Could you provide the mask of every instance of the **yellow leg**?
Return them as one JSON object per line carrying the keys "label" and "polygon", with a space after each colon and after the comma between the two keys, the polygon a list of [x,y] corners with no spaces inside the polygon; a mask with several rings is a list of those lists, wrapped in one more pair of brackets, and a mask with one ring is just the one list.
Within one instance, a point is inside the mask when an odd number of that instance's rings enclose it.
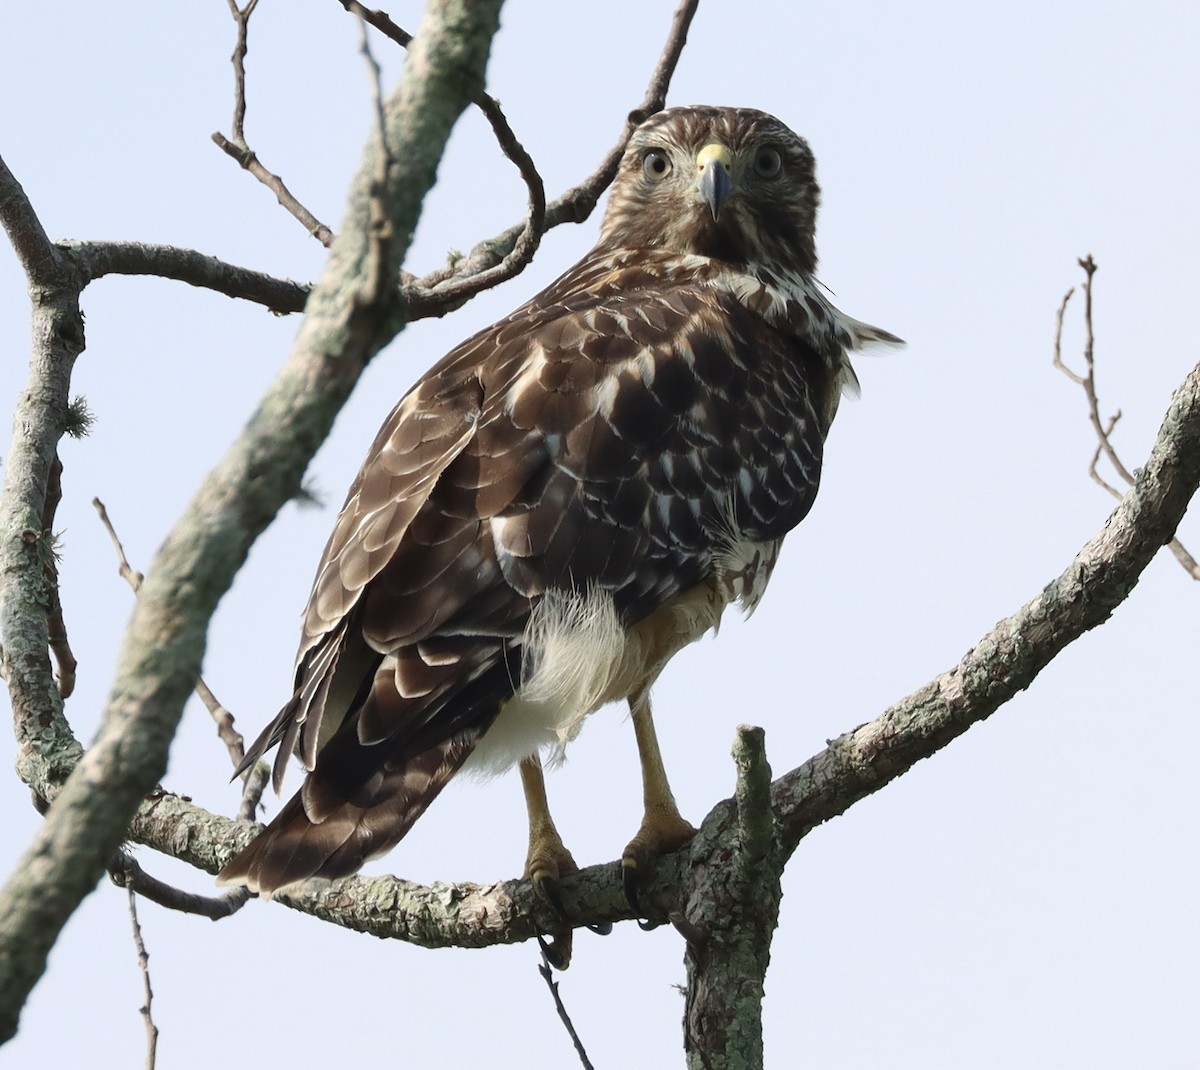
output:
{"label": "yellow leg", "polygon": [[[563,843],[549,812],[544,779],[540,760],[536,754],[521,761],[519,767],[529,822],[529,843],[524,875],[531,880],[536,890],[565,918],[565,914],[558,891],[558,880],[562,877],[577,872],[578,868],[572,856]],[[566,969],[570,961],[572,946],[572,931],[567,929],[555,935],[546,950],[553,965],[560,969]]]}
{"label": "yellow leg", "polygon": [[622,864],[627,893],[632,903],[636,907],[633,878],[638,870],[646,870],[659,855],[670,853],[687,843],[696,833],[696,829],[680,815],[668,782],[653,724],[648,689],[630,697],[630,705],[642,772],[644,807],[644,818],[638,831],[623,853]]}

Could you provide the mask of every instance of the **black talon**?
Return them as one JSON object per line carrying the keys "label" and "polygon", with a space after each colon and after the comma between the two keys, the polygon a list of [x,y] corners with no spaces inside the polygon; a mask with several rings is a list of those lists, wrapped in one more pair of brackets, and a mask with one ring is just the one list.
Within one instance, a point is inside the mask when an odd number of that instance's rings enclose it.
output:
{"label": "black talon", "polygon": [[546,875],[538,881],[536,885],[538,891],[563,921],[571,921],[562,901],[560,884],[557,879]]}
{"label": "black talon", "polygon": [[623,865],[621,870],[623,890],[627,903],[635,913],[640,913],[640,907],[637,894],[636,873],[633,867]]}
{"label": "black talon", "polygon": [[623,865],[621,871],[624,896],[631,909],[638,914],[642,913],[638,899],[637,884],[637,873],[635,867]]}
{"label": "black talon", "polygon": [[[622,877],[623,889],[626,900],[632,910],[637,914],[643,913],[638,897],[637,884],[637,869],[631,866],[622,866]],[[645,920],[639,917],[637,921],[638,927],[643,931],[651,931],[659,927],[662,923]]]}
{"label": "black talon", "polygon": [[607,936],[611,934],[613,930],[613,924],[605,921],[604,923],[590,924],[585,926],[589,931],[601,936]]}
{"label": "black talon", "polygon": [[553,941],[548,941],[539,933],[535,935],[543,956],[548,964],[555,969],[562,971],[566,969],[563,957],[555,946]]}

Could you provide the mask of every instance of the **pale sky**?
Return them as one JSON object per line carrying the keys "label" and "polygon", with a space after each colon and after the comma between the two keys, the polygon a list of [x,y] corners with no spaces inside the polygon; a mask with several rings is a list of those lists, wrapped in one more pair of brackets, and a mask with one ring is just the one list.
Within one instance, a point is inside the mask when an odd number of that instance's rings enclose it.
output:
{"label": "pale sky", "polygon": [[[954,664],[993,624],[1034,596],[1102,525],[1113,503],[1085,474],[1092,447],[1081,392],[1050,366],[1055,313],[1084,253],[1095,254],[1098,378],[1104,409],[1125,412],[1115,440],[1131,469],[1145,458],[1172,391],[1198,358],[1200,9],[1185,3],[706,3],[698,14],[669,101],[752,106],[775,113],[811,142],[823,191],[819,273],[844,311],[906,337],[906,350],[858,360],[862,399],[842,407],[829,442],[821,498],[790,539],[762,608],[677,657],[654,692],[664,755],[681,808],[695,823],[734,787],[729,747],[738,722],[761,723],[778,774]],[[1193,1067],[1200,1064],[1200,923],[1197,919],[1198,592],[1165,551],[1107,625],[1072,646],[1020,697],[937,756],[804,840],[788,868],[764,1011],[768,1065],[842,1068]],[[133,239],[178,244],[298,281],[319,275],[325,251],[208,140],[230,123],[234,27],[223,0],[183,4],[7,3],[0,12],[0,149],[53,237]],[[442,952],[368,939],[257,901],[219,924],[142,905],[162,1070],[224,1064],[569,1067],[575,1058],[538,975],[535,946]],[[73,380],[97,417],[91,439],[64,444],[63,601],[81,678],[67,714],[83,740],[94,732],[131,600],[89,501],[104,499],[135,566],[145,567],[202,475],[215,463],[287,353],[299,321],[171,282],[111,277],[85,291],[88,345]],[[571,264],[594,242],[599,217],[549,234],[530,271],[444,320],[414,325],[375,361],[310,471],[326,507],[283,511],[214,618],[204,673],[249,736],[287,699],[300,612],[335,512],[381,419],[419,373],[463,337],[509,311]],[[640,1],[555,5],[512,0],[493,50],[488,83],[555,194],[590,171],[642,95],[673,5]],[[336,229],[371,114],[355,24],[333,0],[263,0],[250,28],[248,140],[317,216]],[[65,930],[0,1065],[130,1067],[142,1062],[141,990],[122,891],[102,884]],[[597,1068],[681,1066],[682,938],[625,924],[606,940],[582,932],[560,990]],[[451,786],[393,854],[371,867],[412,879],[489,881],[519,875],[524,855],[524,811],[517,777]],[[624,709],[596,714],[548,785],[559,827],[581,865],[617,858],[641,817],[636,752]],[[407,266],[422,271],[522,217],[522,187],[475,114],[458,127]],[[237,807],[226,756],[201,705],[189,705],[165,784],[227,814]],[[0,400],[8,413],[24,379],[29,327],[24,282],[6,243],[0,254]],[[0,866],[7,872],[38,824],[26,789],[0,776]],[[206,893],[212,880],[141,848],[148,870]],[[1079,363],[1079,306],[1068,315],[1067,356]],[[395,21],[415,30],[420,5],[392,3]],[[377,40],[392,85],[401,63]],[[1180,532],[1200,551],[1194,518]]]}

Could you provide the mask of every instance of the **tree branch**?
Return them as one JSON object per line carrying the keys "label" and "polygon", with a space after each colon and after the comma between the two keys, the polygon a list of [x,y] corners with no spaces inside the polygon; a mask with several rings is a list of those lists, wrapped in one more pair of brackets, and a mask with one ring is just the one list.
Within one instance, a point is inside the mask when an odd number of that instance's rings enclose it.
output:
{"label": "tree branch", "polygon": [[[362,370],[404,323],[400,309],[374,304],[363,293],[370,191],[382,148],[377,139],[368,149],[352,192],[348,216],[323,278],[314,289],[295,350],[242,435],[202,486],[155,559],[125,636],[114,685],[96,741],[63,785],[31,845],[0,895],[0,1042],[15,1032],[17,1016],[62,926],[102,873],[138,804],[160,778],[183,705],[199,672],[209,618],[257,536],[284,503],[299,492],[303,472]],[[480,91],[490,42],[498,24],[499,1],[437,0],[430,4],[401,83],[387,103],[387,137],[392,149],[384,193],[393,225],[384,269],[395,280],[452,126],[470,98]],[[30,448],[23,434],[9,459],[2,531],[5,585],[22,576],[20,598],[6,599],[5,637],[10,683],[20,722],[44,708],[61,722],[61,708],[46,658],[45,607],[32,614],[41,621],[23,636],[30,589],[40,589],[29,576],[53,448],[62,419],[71,361],[83,344],[77,286],[59,290],[58,303],[74,308],[74,320],[55,319],[56,339],[68,352],[35,359],[31,374],[39,383],[27,393],[39,411],[18,413],[42,451],[26,497],[13,485],[15,470],[28,476],[29,466],[17,456]],[[6,170],[0,173],[0,211],[18,224],[33,211],[16,196]],[[44,240],[31,239],[35,266],[64,259]],[[52,695],[28,695],[30,683],[49,679]],[[25,769],[30,781],[46,774]]]}
{"label": "tree branch", "polygon": [[[70,423],[69,392],[71,370],[85,343],[79,297],[83,284],[72,264],[50,243],[20,184],[0,159],[0,218],[25,272],[32,300],[32,347],[27,384],[17,404],[0,505],[0,641],[3,645],[3,665],[15,718],[18,772],[43,801],[78,762],[81,750],[64,719],[62,701],[50,665],[48,621],[57,597],[44,565],[53,553],[52,537],[42,528],[58,441]],[[96,881],[72,873],[54,874],[40,854],[25,857],[0,895],[0,1043],[15,1031],[18,1013],[28,991],[44,969],[45,958],[58,933],[64,903],[76,904]]]}
{"label": "tree branch", "polygon": [[[1106,423],[1102,421],[1095,381],[1095,338],[1093,326],[1093,279],[1098,267],[1090,254],[1077,262],[1085,274],[1084,290],[1085,306],[1084,312],[1085,330],[1084,358],[1086,371],[1082,375],[1069,368],[1062,359],[1061,344],[1064,319],[1068,303],[1074,292],[1073,287],[1064,295],[1057,314],[1054,348],[1053,365],[1084,391],[1088,407],[1088,417],[1098,442],[1089,464],[1089,476],[1113,497],[1120,500],[1123,493],[1099,475],[1098,466],[1101,455],[1106,456],[1117,475],[1128,487],[1134,484],[1134,477],[1125,466],[1111,440],[1112,433],[1123,414],[1118,409]],[[1179,540],[1173,538],[1168,545],[1181,566],[1195,579],[1200,580],[1200,564]]]}
{"label": "tree branch", "polygon": [[1196,366],[1174,393],[1151,454],[1128,492],[1097,535],[1084,546],[1064,572],[1012,616],[998,623],[954,667],[885,711],[880,717],[836,739],[828,748],[776,782],[771,793],[789,851],[811,829],[837,815],[949,743],[1033,682],[1040,671],[1067,645],[1106,620],[1131,591],[1158,549],[1169,543],[1200,483],[1200,365]]}
{"label": "tree branch", "polygon": [[[1103,622],[1129,594],[1157,549],[1169,539],[1200,484],[1200,369],[1197,365],[1176,391],[1155,445],[1134,486],[1099,534],[1085,545],[1067,569],[1027,605],[984,635],[960,663],[771,784],[769,794],[781,844],[766,849],[767,871],[783,864],[805,834],[938,751],[1030,684],[1055,655],[1089,629]],[[562,921],[524,881],[424,886],[386,876],[348,878],[328,884],[313,882],[277,899],[285,905],[350,929],[429,946],[479,947],[526,940]],[[662,860],[639,902],[654,918],[675,923],[699,955],[710,939],[710,921],[695,916],[696,904],[711,898],[706,882],[728,879],[737,845],[753,861],[770,841],[758,807],[765,763],[757,730],[739,731],[741,808],[733,798],[715,805],[690,846]],[[213,873],[254,836],[257,828],[212,815],[178,797],[162,792],[141,807],[129,831],[132,838]],[[562,883],[576,927],[634,918],[610,862],[586,868]]]}
{"label": "tree branch", "polygon": [[183,282],[196,287],[213,290],[227,296],[260,304],[277,313],[302,312],[312,286],[275,278],[267,274],[230,264],[192,250],[160,244],[124,241],[63,241],[54,247],[74,263],[82,274],[85,284],[108,275],[149,275]]}

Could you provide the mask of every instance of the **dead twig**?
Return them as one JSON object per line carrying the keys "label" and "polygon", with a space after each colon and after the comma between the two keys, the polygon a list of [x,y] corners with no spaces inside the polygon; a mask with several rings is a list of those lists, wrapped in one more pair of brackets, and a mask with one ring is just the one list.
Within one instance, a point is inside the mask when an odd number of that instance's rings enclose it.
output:
{"label": "dead twig", "polygon": [[158,1031],[152,1016],[152,1008],[153,994],[148,965],[149,957],[145,946],[137,913],[136,894],[132,886],[127,886],[128,901],[132,932],[142,983],[144,999],[140,1011],[145,1026],[147,1049],[145,1064],[146,1070],[154,1070],[156,1063],[156,1055]]}
{"label": "dead twig", "polygon": [[282,178],[265,167],[246,141],[244,129],[246,110],[245,61],[248,48],[248,23],[259,0],[250,0],[244,8],[239,8],[235,0],[227,0],[230,11],[237,25],[237,41],[231,59],[234,67],[235,85],[234,112],[230,139],[219,132],[213,132],[212,139],[217,146],[274,193],[279,203],[327,248],[331,245],[334,237],[332,230],[316,218],[291,192]]}
{"label": "dead twig", "polygon": [[[1068,289],[1061,302],[1057,313],[1054,345],[1053,366],[1082,388],[1087,401],[1089,419],[1098,443],[1090,461],[1088,471],[1092,480],[1118,500],[1124,496],[1123,492],[1103,477],[1099,470],[1100,458],[1106,457],[1119,478],[1128,486],[1133,486],[1135,478],[1122,461],[1110,439],[1123,414],[1119,409],[1106,421],[1102,419],[1095,383],[1095,337],[1093,323],[1093,280],[1098,266],[1089,254],[1077,261],[1086,276],[1083,284],[1085,337],[1083,355],[1086,370],[1081,375],[1066,365],[1062,358],[1061,345],[1065,314],[1069,302],[1074,293],[1074,288]],[[1167,545],[1185,570],[1195,579],[1200,580],[1200,565],[1178,539],[1172,539]]]}
{"label": "dead twig", "polygon": [[388,261],[387,250],[392,238],[391,216],[385,197],[388,181],[388,173],[393,161],[388,142],[382,87],[382,71],[371,50],[365,23],[360,16],[358,20],[359,34],[359,50],[368,69],[376,135],[380,145],[377,169],[371,183],[367,284],[362,299],[365,304],[378,307],[385,305],[387,292],[393,284],[386,269]]}
{"label": "dead twig", "polygon": [[[236,730],[233,714],[220,703],[202,678],[198,678],[195,687],[196,693],[214,720],[219,737],[226,746],[233,766],[237,769],[245,756],[243,736]],[[97,497],[91,501],[112,542],[118,558],[118,572],[137,596],[144,580],[144,574],[132,567],[128,561],[122,544],[109,517],[104,503]],[[254,769],[243,772],[243,810],[251,786]],[[260,786],[250,805],[250,816],[252,817],[262,790]]]}
{"label": "dead twig", "polygon": [[576,1031],[559,993],[559,983],[554,980],[548,949],[548,945],[544,937],[538,934],[537,939],[539,945],[541,960],[537,970],[548,986],[558,1015],[569,1035],[583,1067],[587,1070],[595,1070]]}

